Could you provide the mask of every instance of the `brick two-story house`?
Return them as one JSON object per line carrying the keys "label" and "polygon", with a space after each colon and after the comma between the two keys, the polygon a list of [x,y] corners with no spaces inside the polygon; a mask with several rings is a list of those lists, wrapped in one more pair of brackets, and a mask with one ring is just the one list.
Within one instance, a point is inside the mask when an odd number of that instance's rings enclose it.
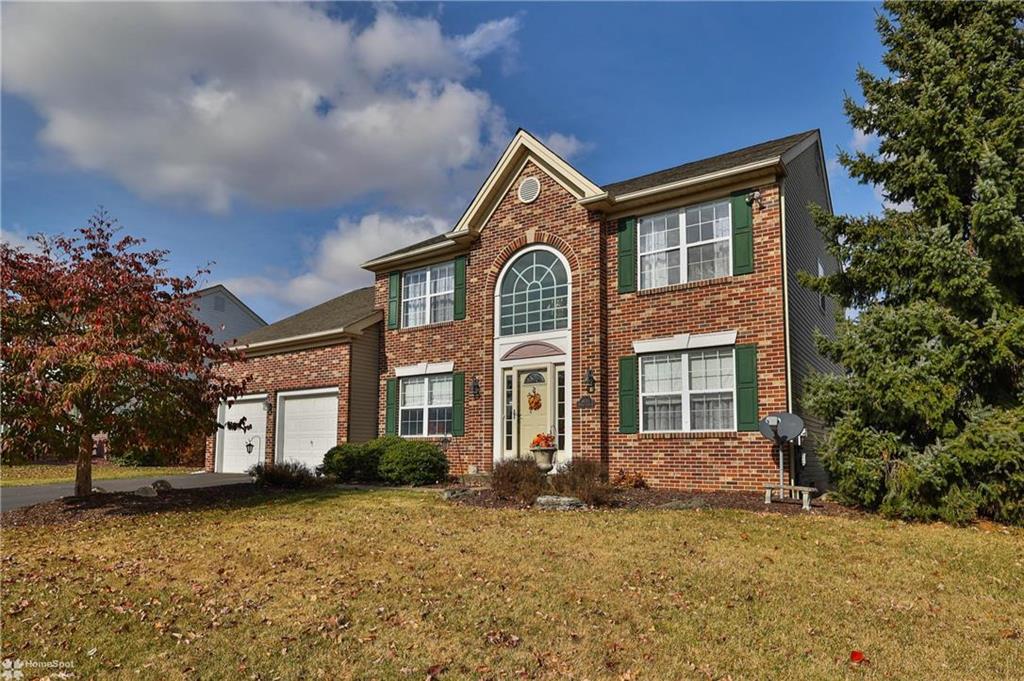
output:
{"label": "brick two-story house", "polygon": [[[558,464],[581,458],[599,461],[610,472],[639,472],[654,486],[694,489],[757,489],[778,475],[770,443],[757,432],[758,420],[771,412],[802,411],[799,394],[810,370],[832,370],[814,351],[813,330],[832,333],[835,314],[829,301],[798,286],[797,271],[829,272],[834,266],[807,211],[809,202],[831,208],[819,132],[810,131],[606,186],[596,185],[527,132],[519,130],[461,218],[450,231],[363,264],[376,275],[373,308],[381,314],[378,376],[379,432],[443,441],[454,473],[490,470],[496,462],[526,454],[537,433],[555,436]],[[809,433],[788,455],[787,469],[794,480],[823,486],[824,475],[812,452],[821,425],[804,413]]]}

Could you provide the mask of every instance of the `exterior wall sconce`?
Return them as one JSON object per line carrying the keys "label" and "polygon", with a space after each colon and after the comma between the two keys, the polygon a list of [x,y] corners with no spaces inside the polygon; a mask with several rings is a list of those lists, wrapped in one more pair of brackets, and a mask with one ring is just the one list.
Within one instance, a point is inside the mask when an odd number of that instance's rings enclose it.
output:
{"label": "exterior wall sconce", "polygon": [[593,393],[595,389],[596,381],[592,369],[587,369],[585,376],[583,380],[583,384],[585,388],[587,393]]}
{"label": "exterior wall sconce", "polygon": [[273,404],[273,400],[272,395],[268,393],[263,403],[263,407],[264,411],[269,413],[271,411]]}
{"label": "exterior wall sconce", "polygon": [[245,447],[247,454],[252,454],[254,449],[254,445],[253,441],[259,439],[262,445],[262,440],[258,435],[254,435],[246,442]]}
{"label": "exterior wall sconce", "polygon": [[471,393],[474,398],[480,398],[482,393],[482,388],[479,380],[477,376],[472,377],[470,387]]}

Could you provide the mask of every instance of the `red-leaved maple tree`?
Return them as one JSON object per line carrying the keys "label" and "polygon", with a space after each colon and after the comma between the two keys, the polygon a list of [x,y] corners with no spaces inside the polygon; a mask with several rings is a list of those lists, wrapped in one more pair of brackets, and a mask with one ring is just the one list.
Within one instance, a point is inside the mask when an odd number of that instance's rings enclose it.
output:
{"label": "red-leaved maple tree", "polygon": [[193,316],[193,294],[203,270],[190,277],[170,276],[165,268],[166,250],[139,250],[143,240],[119,234],[117,223],[101,210],[71,236],[32,237],[37,247],[28,250],[0,244],[2,308],[0,409],[2,413],[4,459],[37,456],[77,461],[75,491],[77,497],[91,494],[93,435],[106,432],[112,445],[126,451],[172,452],[188,446],[201,433],[212,433],[217,426],[214,416],[219,401],[241,394],[245,386],[217,375],[216,364],[239,359],[237,353],[213,341],[208,328]]}

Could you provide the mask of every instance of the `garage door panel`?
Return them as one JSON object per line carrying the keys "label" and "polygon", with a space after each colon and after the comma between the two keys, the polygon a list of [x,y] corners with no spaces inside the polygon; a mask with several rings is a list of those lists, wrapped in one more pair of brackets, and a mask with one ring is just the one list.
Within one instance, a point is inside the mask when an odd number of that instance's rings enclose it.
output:
{"label": "garage door panel", "polygon": [[[262,399],[245,400],[241,399],[226,407],[223,412],[225,422],[236,422],[245,416],[247,425],[252,427],[244,431],[240,429],[235,430],[223,429],[218,439],[220,450],[218,454],[218,471],[228,473],[245,473],[254,465],[262,462],[264,448],[263,443],[266,433],[266,415]],[[254,445],[252,453],[247,452],[245,446],[251,439]]]}
{"label": "garage door panel", "polygon": [[282,431],[279,435],[279,460],[299,462],[313,469],[322,464],[325,452],[337,444],[338,418],[338,393],[308,395],[282,396],[280,423]]}

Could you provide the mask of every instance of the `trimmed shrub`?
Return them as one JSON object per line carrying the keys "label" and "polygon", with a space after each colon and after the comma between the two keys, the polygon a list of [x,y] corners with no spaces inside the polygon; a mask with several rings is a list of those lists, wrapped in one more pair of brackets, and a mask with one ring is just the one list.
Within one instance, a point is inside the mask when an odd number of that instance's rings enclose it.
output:
{"label": "trimmed shrub", "polygon": [[325,455],[321,471],[324,475],[336,477],[340,482],[361,483],[370,483],[379,482],[381,478],[379,471],[380,461],[385,449],[402,441],[399,437],[389,436],[361,443],[346,443],[332,448]]}
{"label": "trimmed shrub", "polygon": [[532,504],[544,490],[547,484],[546,477],[540,470],[532,459],[515,459],[498,463],[494,468],[491,475],[491,488],[495,495],[504,499],[514,499],[527,504]]}
{"label": "trimmed shrub", "polygon": [[378,467],[378,474],[383,481],[395,485],[426,485],[446,480],[448,475],[448,462],[446,456],[437,445],[427,441],[405,440],[398,438],[389,438],[389,442],[383,448]]}
{"label": "trimmed shrub", "polygon": [[249,474],[254,477],[257,484],[295,489],[321,487],[325,482],[322,478],[318,478],[310,468],[300,462],[288,461],[270,466],[258,464],[249,469]]}
{"label": "trimmed shrub", "polygon": [[551,483],[557,494],[576,497],[588,505],[597,506],[606,504],[609,500],[611,489],[604,479],[602,467],[598,462],[590,460],[575,460],[559,468],[558,472],[551,477]]}

